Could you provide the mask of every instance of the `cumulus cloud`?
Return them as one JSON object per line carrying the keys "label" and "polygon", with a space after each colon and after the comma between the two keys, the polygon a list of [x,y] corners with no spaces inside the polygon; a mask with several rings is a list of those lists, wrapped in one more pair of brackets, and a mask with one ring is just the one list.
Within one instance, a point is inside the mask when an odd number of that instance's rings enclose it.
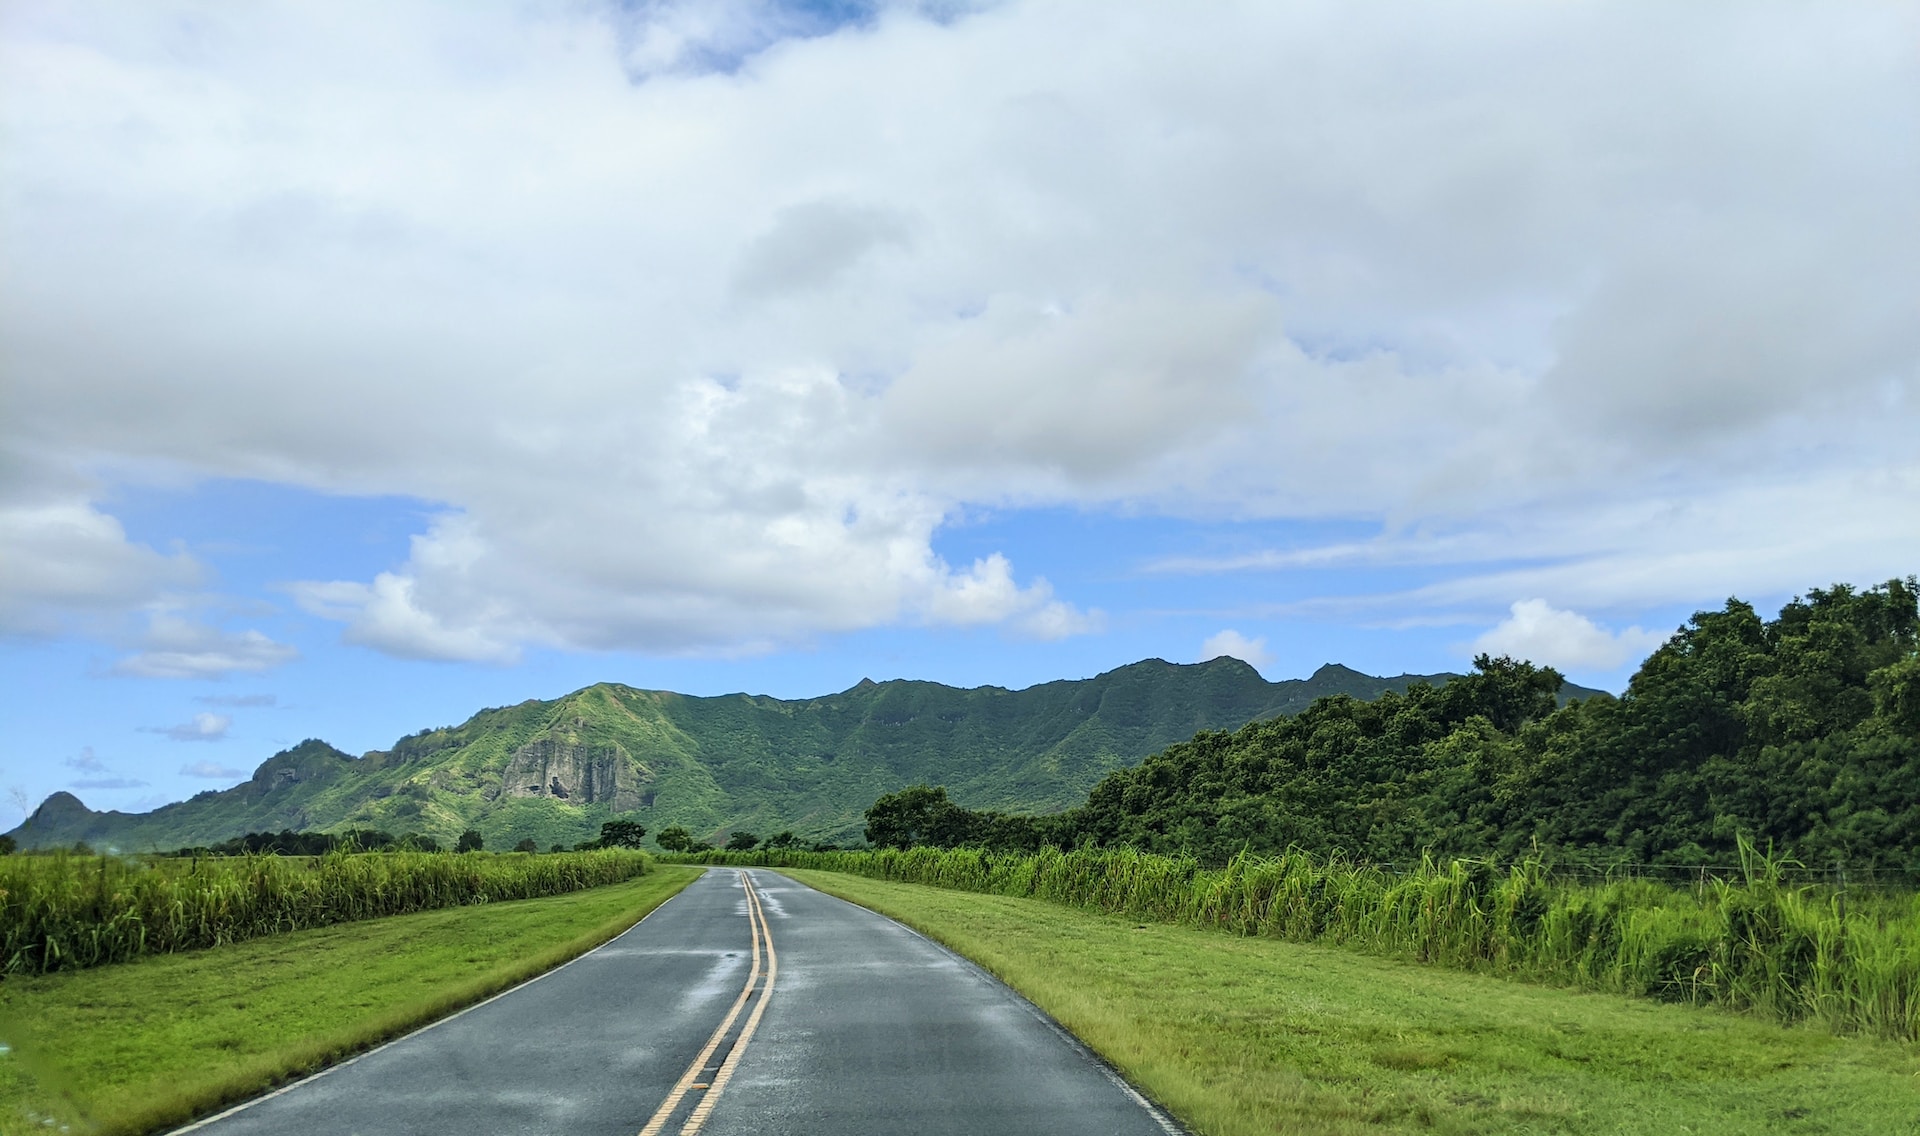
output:
{"label": "cumulus cloud", "polygon": [[732,287],[744,299],[760,299],[827,285],[842,277],[868,253],[889,245],[905,245],[911,231],[903,218],[886,210],[833,201],[801,203],[781,210],[770,229],[752,240],[743,250],[734,272]]}
{"label": "cumulus cloud", "polygon": [[1272,662],[1275,657],[1268,648],[1264,637],[1249,638],[1234,629],[1223,629],[1205,640],[1201,646],[1197,661],[1203,662],[1224,656],[1238,659],[1258,668]]}
{"label": "cumulus cloud", "polygon": [[210,760],[203,760],[183,765],[179,771],[181,775],[203,779],[228,781],[245,778],[248,774],[244,771],[227,767]]}
{"label": "cumulus cloud", "polygon": [[998,553],[976,561],[966,573],[942,569],[926,583],[930,590],[925,605],[928,618],[934,623],[958,625],[1014,623],[1021,631],[1040,639],[1056,639],[1097,630],[1103,618],[1099,612],[1081,612],[1070,604],[1054,599],[1051,586],[1044,578],[1022,588],[1014,579],[1010,562]]}
{"label": "cumulus cloud", "polygon": [[[1887,517],[1912,516],[1896,482],[1920,430],[1920,197],[1919,15],[1902,7],[1679,6],[1660,15],[1601,5],[1360,8],[1316,3],[1182,11],[1075,3],[875,8],[850,24],[755,0],[423,9],[257,4],[243,16],[14,4],[0,41],[10,176],[0,180],[0,332],[10,347],[1,440],[68,478],[0,516],[0,620],[31,632],[97,609],[135,610],[193,577],[192,560],[128,542],[101,490],[72,488],[94,466],[272,480],[331,492],[401,494],[444,505],[401,562],[357,578],[296,581],[290,594],[363,645],[400,656],[510,662],[529,646],[730,653],[889,623],[997,623],[1020,635],[1084,632],[1099,620],[1006,561],[948,565],[932,551],[941,524],[969,505],[1059,504],[1216,517],[1346,517],[1381,521],[1388,537],[1336,555],[1434,557],[1414,536],[1440,532],[1460,556],[1528,543],[1539,587],[1474,572],[1471,592],[1408,601],[1488,617],[1519,594],[1592,609],[1608,564],[1705,563],[1716,546],[1681,526],[1590,535],[1555,518],[1614,518],[1678,502],[1746,500],[1744,576],[1766,592],[1807,586],[1807,561],[1837,520],[1789,540],[1761,524],[1806,481],[1865,484]],[[175,676],[261,671],[292,650],[250,631],[130,656],[122,672]],[[1849,532],[1847,570],[1915,555],[1910,524]],[[1618,593],[1667,588],[1651,569],[1616,577]],[[1545,586],[1554,572],[1593,580],[1589,591]]]}
{"label": "cumulus cloud", "polygon": [[76,622],[118,616],[126,610],[151,601],[169,589],[193,585],[202,575],[198,564],[184,553],[164,554],[129,540],[119,521],[82,498],[54,496],[0,502],[0,543],[8,552],[0,561],[0,633],[54,635]]}
{"label": "cumulus cloud", "polygon": [[116,675],[173,679],[220,678],[239,673],[260,673],[298,658],[298,650],[252,629],[236,632],[225,631],[163,611],[152,614],[139,650],[116,661],[111,668]]}
{"label": "cumulus cloud", "polygon": [[1474,651],[1509,656],[1565,670],[1611,670],[1641,657],[1665,640],[1666,635],[1632,626],[1616,632],[1608,631],[1576,612],[1554,608],[1544,599],[1529,599],[1512,603],[1509,617],[1477,638],[1473,643]]}
{"label": "cumulus cloud", "polygon": [[176,742],[212,742],[224,740],[232,724],[231,716],[204,712],[195,714],[188,722],[166,727],[143,727],[142,732],[161,734]]}
{"label": "cumulus cloud", "polygon": [[296,602],[311,614],[347,623],[346,641],[373,647],[398,657],[473,662],[510,663],[519,659],[519,646],[491,631],[486,615],[476,612],[455,625],[415,601],[420,582],[418,576],[382,572],[366,585],[351,581],[299,582],[290,586]]}

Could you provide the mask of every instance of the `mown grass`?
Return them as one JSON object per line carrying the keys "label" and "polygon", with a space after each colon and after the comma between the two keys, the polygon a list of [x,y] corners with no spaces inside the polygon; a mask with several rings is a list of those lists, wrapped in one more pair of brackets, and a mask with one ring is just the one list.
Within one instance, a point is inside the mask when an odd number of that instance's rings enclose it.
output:
{"label": "mown grass", "polygon": [[1920,1132],[1920,1057],[1910,1045],[1765,1022],[1753,1017],[1600,993],[1545,988],[1316,945],[1222,935],[1190,926],[1149,923],[1026,899],[952,891],[828,872],[785,869],[807,883],[900,920],[979,963],[1052,1015],[1197,1132],[1210,1136],[1281,1133],[1326,1136],[1412,1132],[1449,1134],[1900,1133]]}
{"label": "mown grass", "polygon": [[630,879],[650,871],[652,859],[640,852],[611,850],[539,856],[402,852],[359,853],[339,849],[319,857],[244,856],[179,859],[56,854],[0,857],[0,974],[32,974],[118,962],[144,955],[211,947],[251,938],[351,921],[462,905],[549,896]]}
{"label": "mown grass", "polygon": [[177,1124],[344,1058],[543,972],[615,936],[698,876],[698,870],[666,866],[638,879],[555,897],[449,908],[272,936],[207,950],[151,957],[112,966],[8,978],[0,986],[0,1036],[12,1049],[0,1059],[0,1132],[45,1132],[44,1119],[103,1134],[149,1132]]}
{"label": "mown grass", "polygon": [[1834,1030],[1920,1041],[1920,902],[1913,894],[1852,903],[1832,890],[1786,883],[1779,863],[1754,853],[1742,883],[1710,880],[1688,889],[1635,880],[1590,884],[1556,881],[1538,862],[1502,867],[1475,860],[1430,861],[1404,873],[1296,852],[1276,858],[1237,856],[1223,868],[1205,869],[1191,859],[1116,849],[1044,850],[1036,854],[918,848],[907,851],[731,854],[709,853],[696,860],[825,870],[990,894],[1037,898],[1088,910],[1291,941],[1335,944],[1432,964],[1755,1013],[1783,1022],[1814,1021]]}

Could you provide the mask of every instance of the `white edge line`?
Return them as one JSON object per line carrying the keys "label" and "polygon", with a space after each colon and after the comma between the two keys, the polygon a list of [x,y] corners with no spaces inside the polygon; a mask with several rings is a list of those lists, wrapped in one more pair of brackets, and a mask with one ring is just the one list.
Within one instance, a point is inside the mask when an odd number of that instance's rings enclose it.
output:
{"label": "white edge line", "polygon": [[1004,991],[1044,1025],[1059,1036],[1151,1116],[1168,1136],[1191,1136],[1172,1115],[1133,1086],[1113,1065],[1036,1004],[979,964],[936,940],[885,914],[812,887],[776,868],[767,868],[792,882],[824,896],[886,920],[972,970],[996,987]]}
{"label": "white edge line", "polygon": [[277,1097],[432,1029],[472,1012],[587,958],[632,932],[663,907],[684,892],[684,888],[668,897],[629,927],[605,942],[561,964],[515,984],[485,999],[425,1024],[342,1061],[332,1064],[269,1092],[249,1099],[215,1114],[166,1132],[161,1136],[183,1136]]}

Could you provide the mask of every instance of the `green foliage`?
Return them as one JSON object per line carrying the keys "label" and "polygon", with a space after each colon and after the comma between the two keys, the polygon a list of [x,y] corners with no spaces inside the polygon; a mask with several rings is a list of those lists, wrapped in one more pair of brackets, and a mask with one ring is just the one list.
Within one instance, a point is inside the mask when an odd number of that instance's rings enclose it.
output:
{"label": "green foliage", "polygon": [[18,846],[16,841],[12,836],[4,835],[0,835],[0,856],[11,855],[16,851]]}
{"label": "green foliage", "polygon": [[643,875],[651,869],[649,857],[623,851],[531,858],[401,852],[358,854],[337,849],[321,857],[296,859],[270,855],[141,861],[115,857],[15,856],[0,863],[0,973],[34,974],[212,946],[303,928],[465,904],[554,895]]}
{"label": "green foliage", "polygon": [[483,850],[484,844],[484,839],[481,833],[473,829],[467,829],[460,834],[453,850],[457,853],[478,852]]}
{"label": "green foliage", "polygon": [[668,826],[656,835],[656,842],[663,850],[674,853],[684,853],[692,850],[699,845],[684,826]]}
{"label": "green foliage", "polygon": [[952,802],[944,788],[919,785],[879,797],[867,811],[864,834],[868,842],[878,847],[903,849],[923,845],[949,847],[966,843],[976,835],[979,826],[975,816]]}
{"label": "green foliage", "polygon": [[880,797],[869,814],[869,840],[883,846],[1128,846],[1219,863],[1244,850],[1275,855],[1295,846],[1386,864],[1416,861],[1424,854],[1513,857],[1544,848],[1560,863],[1733,863],[1742,836],[1792,850],[1805,861],[1905,873],[1920,871],[1920,630],[1915,581],[1908,578],[1860,592],[1841,584],[1792,602],[1771,623],[1737,600],[1694,617],[1645,661],[1623,697],[1555,704],[1560,675],[1513,659],[1479,657],[1473,673],[1439,688],[1419,683],[1369,702],[1339,695],[1319,700],[1297,715],[1252,723],[1234,732],[1204,732],[1104,778],[1081,806],[1050,816],[1015,816],[960,808],[925,786]]}
{"label": "green foliage", "polygon": [[1501,868],[1485,860],[1427,858],[1403,874],[1297,851],[1273,858],[1239,855],[1213,870],[1194,860],[1123,849],[1022,854],[924,848],[865,852],[708,854],[706,862],[814,869],[991,894],[1033,898],[1140,920],[1203,926],[1238,934],[1341,945],[1430,963],[1675,1001],[1753,1011],[1783,1021],[1812,1020],[1835,1029],[1920,1041],[1920,910],[1909,900],[1848,906],[1831,890],[1782,883],[1782,862],[1744,847],[1746,877],[1738,884],[1715,880],[1687,890],[1635,880],[1591,886],[1554,882],[1537,860]]}
{"label": "green foliage", "polygon": [[515,844],[513,851],[520,853],[538,853],[538,846],[536,841],[530,838],[524,838]]}
{"label": "green foliage", "polygon": [[726,847],[727,851],[742,852],[751,851],[760,844],[760,838],[754,833],[737,830],[731,833]]}
{"label": "green foliage", "polygon": [[617,819],[604,822],[601,826],[598,846],[606,848],[623,848],[638,849],[642,848],[647,829],[636,821]]}

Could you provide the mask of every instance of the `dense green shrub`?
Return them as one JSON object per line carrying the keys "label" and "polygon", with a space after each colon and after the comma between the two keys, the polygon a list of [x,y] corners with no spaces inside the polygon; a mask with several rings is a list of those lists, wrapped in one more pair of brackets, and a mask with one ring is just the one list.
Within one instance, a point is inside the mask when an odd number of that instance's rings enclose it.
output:
{"label": "dense green shrub", "polygon": [[1558,704],[1561,677],[1549,668],[1481,655],[1472,673],[1437,687],[1419,683],[1372,700],[1321,697],[1298,714],[1253,722],[1235,731],[1205,731],[1107,775],[1079,806],[1055,814],[1024,816],[962,807],[940,786],[909,786],[881,796],[868,811],[866,837],[875,847],[984,846],[1029,852],[1044,846],[1127,846],[1220,864],[1242,850],[1275,855],[1297,846],[1374,862],[1417,861],[1421,855],[1519,857],[1546,848],[1558,863],[1690,865],[1732,862],[1741,837],[1790,849],[1817,869],[1840,865],[1889,877],[1920,876],[1920,581],[1911,577],[1860,590],[1844,585],[1812,590],[1768,621],[1740,600],[1695,615],[1645,661],[1622,696]]}

